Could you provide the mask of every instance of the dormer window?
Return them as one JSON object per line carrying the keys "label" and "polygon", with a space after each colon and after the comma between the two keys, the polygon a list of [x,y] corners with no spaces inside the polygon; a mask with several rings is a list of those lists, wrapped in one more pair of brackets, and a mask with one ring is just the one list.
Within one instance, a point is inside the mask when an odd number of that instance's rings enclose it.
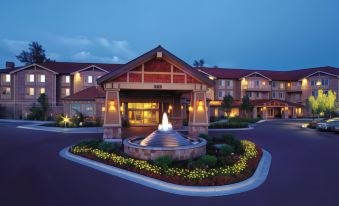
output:
{"label": "dormer window", "polygon": [[6,83],[10,83],[11,81],[11,75],[10,74],[6,74],[5,77],[5,81]]}

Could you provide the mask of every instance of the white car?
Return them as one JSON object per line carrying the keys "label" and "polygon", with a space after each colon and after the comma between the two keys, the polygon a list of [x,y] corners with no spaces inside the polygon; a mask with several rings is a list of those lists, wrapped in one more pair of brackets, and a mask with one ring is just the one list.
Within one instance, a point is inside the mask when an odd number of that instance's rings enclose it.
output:
{"label": "white car", "polygon": [[328,120],[327,120],[324,122],[317,123],[317,129],[318,129],[322,131],[330,131],[334,130],[335,125],[336,126],[339,126],[339,118],[333,118]]}

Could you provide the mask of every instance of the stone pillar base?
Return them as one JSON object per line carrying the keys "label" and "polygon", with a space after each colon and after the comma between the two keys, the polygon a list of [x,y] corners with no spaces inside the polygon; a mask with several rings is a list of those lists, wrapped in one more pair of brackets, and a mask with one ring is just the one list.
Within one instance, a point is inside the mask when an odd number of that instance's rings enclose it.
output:
{"label": "stone pillar base", "polygon": [[201,134],[208,134],[208,126],[206,125],[207,126],[203,125],[190,125],[188,126],[189,128],[189,136],[193,137],[197,137]]}
{"label": "stone pillar base", "polygon": [[179,117],[174,117],[170,118],[170,121],[174,129],[181,129],[183,125],[183,118]]}
{"label": "stone pillar base", "polygon": [[103,137],[104,140],[111,139],[121,139],[121,127],[110,127],[104,126]]}

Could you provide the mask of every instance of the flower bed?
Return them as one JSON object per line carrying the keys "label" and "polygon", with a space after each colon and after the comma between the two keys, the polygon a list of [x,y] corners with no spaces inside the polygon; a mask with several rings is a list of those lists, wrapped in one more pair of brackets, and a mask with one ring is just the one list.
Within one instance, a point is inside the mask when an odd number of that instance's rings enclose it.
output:
{"label": "flower bed", "polygon": [[234,164],[221,166],[210,168],[197,168],[191,169],[176,167],[161,167],[150,161],[140,160],[125,156],[116,152],[106,152],[101,149],[91,146],[76,145],[70,149],[71,153],[120,168],[164,181],[183,185],[206,186],[212,186],[229,184],[242,181],[252,176],[262,156],[262,151],[258,146],[251,142],[246,140],[241,140],[240,142],[244,149],[243,155],[239,155],[238,159]]}

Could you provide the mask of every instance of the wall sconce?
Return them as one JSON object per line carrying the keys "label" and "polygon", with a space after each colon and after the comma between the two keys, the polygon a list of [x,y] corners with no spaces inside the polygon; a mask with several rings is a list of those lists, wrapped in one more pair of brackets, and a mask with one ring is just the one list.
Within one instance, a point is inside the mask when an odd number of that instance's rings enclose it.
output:
{"label": "wall sconce", "polygon": [[106,110],[106,108],[104,107],[102,107],[102,112],[105,112]]}
{"label": "wall sconce", "polygon": [[193,111],[193,107],[191,106],[189,106],[189,111]]}
{"label": "wall sconce", "polygon": [[124,112],[124,108],[122,107],[120,107],[120,111],[123,113]]}
{"label": "wall sconce", "polygon": [[115,103],[116,102],[112,100],[110,101],[109,102],[109,110],[112,111],[116,111]]}
{"label": "wall sconce", "polygon": [[290,81],[287,85],[289,88],[291,85]]}
{"label": "wall sconce", "polygon": [[321,81],[319,79],[316,83],[316,86],[321,86]]}
{"label": "wall sconce", "polygon": [[288,110],[288,107],[284,107],[285,110]]}
{"label": "wall sconce", "polygon": [[267,108],[265,107],[263,107],[264,112]]}
{"label": "wall sconce", "polygon": [[182,106],[181,104],[181,110],[185,109],[184,108],[183,104]]}
{"label": "wall sconce", "polygon": [[203,105],[204,105],[202,100],[200,100],[199,99],[198,104],[197,110],[199,111],[203,111]]}
{"label": "wall sconce", "polygon": [[263,80],[262,85],[265,86],[266,84],[265,80],[264,82]]}

